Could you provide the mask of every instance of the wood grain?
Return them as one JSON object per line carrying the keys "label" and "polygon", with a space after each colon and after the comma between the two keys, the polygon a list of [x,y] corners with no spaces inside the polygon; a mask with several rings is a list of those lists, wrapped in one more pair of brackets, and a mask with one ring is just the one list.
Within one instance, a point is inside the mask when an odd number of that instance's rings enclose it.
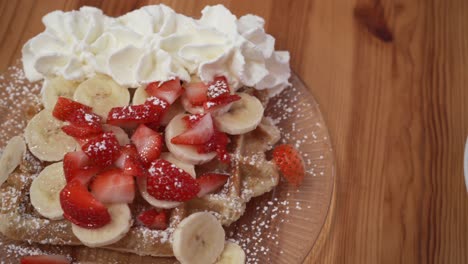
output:
{"label": "wood grain", "polygon": [[[267,31],[276,37],[276,48],[289,50],[292,55],[292,67],[310,88],[320,104],[331,133],[338,164],[335,214],[330,224],[330,233],[321,252],[313,251],[306,263],[468,263],[468,197],[463,182],[462,159],[464,142],[468,133],[468,1],[462,0],[407,0],[294,1],[290,0],[222,1],[192,1],[175,0],[163,1],[177,11],[196,17],[206,4],[223,3],[237,15],[252,13],[265,17],[267,24]],[[4,70],[20,56],[22,45],[26,40],[43,30],[40,20],[43,15],[55,9],[71,10],[85,4],[101,7],[108,15],[119,15],[146,4],[161,1],[79,1],[29,0],[25,1],[0,1],[0,70]]]}

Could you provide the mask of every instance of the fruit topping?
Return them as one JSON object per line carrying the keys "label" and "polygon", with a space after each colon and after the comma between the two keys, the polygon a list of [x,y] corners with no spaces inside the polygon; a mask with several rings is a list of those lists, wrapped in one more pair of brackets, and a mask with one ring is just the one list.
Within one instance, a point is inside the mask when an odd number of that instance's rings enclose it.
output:
{"label": "fruit topping", "polygon": [[196,180],[200,186],[200,191],[197,196],[201,197],[207,194],[215,192],[217,190],[224,185],[227,181],[229,177],[229,175],[216,173],[206,173],[197,178]]}
{"label": "fruit topping", "polygon": [[65,257],[66,256],[58,255],[35,255],[33,256],[28,256],[21,258],[21,264],[69,264],[72,262]]}
{"label": "fruit topping", "polygon": [[165,160],[159,159],[152,163],[148,170],[149,174],[147,178],[147,190],[150,195],[159,200],[176,201],[182,202],[187,201],[197,196],[200,191],[200,187],[196,180],[189,175],[188,173]]}
{"label": "fruit topping", "polygon": [[278,168],[281,172],[288,182],[298,187],[302,182],[305,175],[305,169],[304,162],[298,150],[287,144],[277,145],[273,151],[273,159]]}
{"label": "fruit topping", "polygon": [[208,85],[205,84],[201,82],[197,82],[199,83],[190,83],[185,86],[185,95],[189,101],[193,106],[199,106],[203,105],[204,102],[208,100],[208,94],[207,96],[208,89]]}
{"label": "fruit topping", "polygon": [[140,159],[138,152],[134,144],[127,144],[121,148],[121,154],[115,163],[116,167],[122,169],[125,174],[136,177],[145,176],[147,172],[143,164]]}
{"label": "fruit topping", "polygon": [[81,227],[93,229],[94,228],[99,228],[107,224],[111,221],[111,218],[107,208],[94,197],[80,181],[70,181],[60,193],[60,201],[62,209],[64,212],[64,218],[70,221],[74,224]]}
{"label": "fruit topping", "polygon": [[108,204],[111,203],[132,203],[134,199],[135,195],[135,185],[134,180],[132,176],[124,173],[121,169],[111,169],[98,174],[90,185],[91,191],[95,198],[99,200],[100,202]]}
{"label": "fruit topping", "polygon": [[113,132],[107,132],[91,139],[86,143],[82,146],[82,149],[85,153],[91,160],[93,162],[97,165],[102,167],[106,167],[110,165],[119,157],[120,153],[120,146]]}
{"label": "fruit topping", "polygon": [[131,140],[135,145],[141,160],[144,164],[148,165],[159,157],[161,153],[163,145],[163,138],[161,134],[151,129],[144,125],[139,125],[134,133],[131,138]]}
{"label": "fruit topping", "polygon": [[153,123],[159,124],[162,118],[166,112],[169,106],[168,102],[163,99],[160,99],[155,97],[151,97],[143,104],[139,105],[135,105],[120,107],[115,107],[111,109],[108,115],[107,120],[108,124],[116,125],[122,127],[128,128],[132,128],[140,124]]}
{"label": "fruit topping", "polygon": [[183,91],[181,85],[180,81],[177,77],[176,79],[170,80],[162,83],[160,82],[155,82],[149,83],[145,89],[149,96],[153,96],[164,100],[171,104],[181,95]]}
{"label": "fruit topping", "polygon": [[63,161],[63,166],[65,177],[68,183],[74,180],[78,180],[83,184],[87,184],[91,179],[95,175],[99,172],[100,168],[92,163],[86,154],[82,151],[77,151],[71,152],[65,154]]}
{"label": "fruit topping", "polygon": [[213,135],[205,144],[201,145],[197,145],[197,149],[198,153],[209,153],[215,151],[219,160],[224,163],[230,163],[230,156],[227,150],[227,145],[229,144],[229,140],[228,136],[224,133],[217,131],[215,131]]}
{"label": "fruit topping", "polygon": [[238,95],[228,95],[226,96],[222,96],[211,99],[207,101],[203,104],[204,109],[209,112],[212,112],[218,110],[222,107],[227,105],[233,102],[240,100],[242,98]]}
{"label": "fruit topping", "polygon": [[63,121],[67,121],[69,116],[78,110],[81,110],[88,113],[92,112],[92,108],[83,104],[80,103],[64,97],[58,97],[58,99],[53,111],[53,116],[58,119]]}
{"label": "fruit topping", "polygon": [[153,208],[153,209],[148,210],[143,212],[138,216],[138,220],[144,225],[149,228],[159,230],[165,230],[168,226],[168,211],[164,210],[159,211]]}
{"label": "fruit topping", "polygon": [[208,99],[212,99],[220,97],[224,97],[230,95],[230,88],[227,80],[226,77],[222,76],[218,76],[213,79],[213,81],[208,84],[207,95]]}
{"label": "fruit topping", "polygon": [[[192,145],[203,144],[207,142],[212,136],[214,132],[213,120],[210,113],[203,115],[198,121],[190,120],[194,122],[188,122],[189,126],[188,130],[177,136],[171,139],[172,144],[181,144]],[[189,121],[191,116],[194,116],[194,119],[198,119],[201,116],[197,115],[189,115]]]}

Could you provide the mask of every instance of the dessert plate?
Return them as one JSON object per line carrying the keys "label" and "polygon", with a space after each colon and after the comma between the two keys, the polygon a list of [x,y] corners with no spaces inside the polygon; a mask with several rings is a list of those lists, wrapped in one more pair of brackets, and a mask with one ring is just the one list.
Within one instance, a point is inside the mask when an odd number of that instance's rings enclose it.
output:
{"label": "dessert plate", "polygon": [[[310,252],[319,248],[321,237],[327,234],[326,221],[331,218],[335,175],[335,168],[333,152],[329,135],[318,105],[309,91],[297,75],[293,74],[291,80],[292,86],[271,100],[266,110],[267,115],[273,118],[282,132],[282,143],[293,144],[303,153],[307,174],[301,186],[296,188],[283,181],[273,191],[255,199],[248,203],[246,213],[227,229],[227,237],[237,242],[246,251],[247,263],[302,263]],[[19,62],[0,76],[0,148],[4,147],[7,140],[15,135],[21,134],[28,121],[40,106],[40,95],[41,83],[29,83],[24,76]],[[12,241],[0,235],[0,263],[17,263],[20,256],[43,254],[62,254],[71,257],[78,263],[86,262],[107,263],[178,263],[174,258],[160,258],[144,257],[102,249],[95,249],[83,247],[65,247],[31,244]]]}

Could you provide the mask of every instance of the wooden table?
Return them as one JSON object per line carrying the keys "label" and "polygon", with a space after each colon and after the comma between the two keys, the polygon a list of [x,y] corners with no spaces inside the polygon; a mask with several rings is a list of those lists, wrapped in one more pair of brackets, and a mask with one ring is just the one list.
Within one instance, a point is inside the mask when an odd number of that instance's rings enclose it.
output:
{"label": "wooden table", "polygon": [[[256,1],[163,1],[177,11],[196,17],[204,5],[221,2],[238,15],[254,12],[267,20],[267,31],[276,37],[276,48],[290,50],[292,67],[310,88],[320,104],[331,133],[337,160],[337,183],[335,212],[330,224],[330,232],[321,249],[311,254],[307,263],[468,263],[468,197],[463,180],[462,163],[463,149],[468,130],[468,0],[434,1],[351,0],[347,1],[331,0],[300,1],[296,0]],[[44,0],[12,1],[2,0],[0,4],[0,71],[20,57],[22,44],[43,29],[40,19],[46,13],[56,9],[71,10],[85,4],[99,6],[108,15],[119,15],[153,1],[68,1]]]}

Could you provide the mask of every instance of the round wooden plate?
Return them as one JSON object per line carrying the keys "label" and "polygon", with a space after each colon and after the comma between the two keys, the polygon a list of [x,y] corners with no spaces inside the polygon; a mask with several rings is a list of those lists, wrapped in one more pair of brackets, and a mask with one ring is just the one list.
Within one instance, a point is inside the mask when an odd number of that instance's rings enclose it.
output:
{"label": "round wooden plate", "polygon": [[[334,199],[335,167],[333,152],[329,134],[318,106],[310,92],[296,74],[291,77],[292,86],[271,100],[265,112],[276,122],[282,133],[282,143],[294,144],[303,153],[307,174],[302,185],[297,189],[283,180],[273,191],[253,200],[248,204],[246,212],[241,219],[226,230],[229,238],[238,242],[246,251],[247,263],[302,263],[311,251],[318,252],[328,232],[331,219]],[[27,122],[40,103],[40,83],[29,83],[24,77],[20,64],[9,68],[0,78],[0,147],[4,146],[7,140],[14,135],[22,134]],[[176,263],[175,259],[146,257],[100,249],[94,249],[82,247],[65,247],[31,244],[12,241],[0,236],[0,255],[6,263],[17,263],[21,256],[33,254],[64,254],[73,258],[76,262],[113,263]]]}

